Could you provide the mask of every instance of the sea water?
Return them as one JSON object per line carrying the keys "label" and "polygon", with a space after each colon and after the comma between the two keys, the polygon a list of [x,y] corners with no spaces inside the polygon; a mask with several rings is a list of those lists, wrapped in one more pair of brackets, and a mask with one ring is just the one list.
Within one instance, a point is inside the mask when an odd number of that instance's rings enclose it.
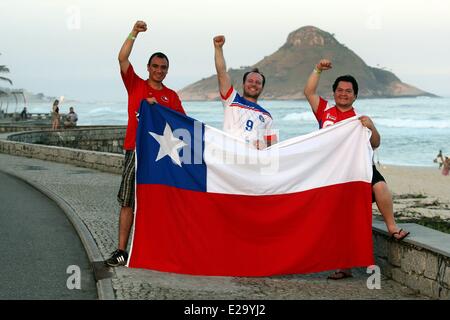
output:
{"label": "sea water", "polygon": [[[419,97],[413,98],[379,99],[358,99],[354,105],[358,113],[371,117],[381,136],[381,145],[375,153],[375,161],[385,164],[421,166],[437,166],[433,161],[440,149],[446,155],[450,155],[450,98],[437,98]],[[275,126],[279,131],[279,140],[284,140],[318,130],[318,125],[307,101],[275,101],[261,100],[260,104],[272,114]],[[78,125],[127,125],[127,103],[123,102],[85,102],[67,103],[63,102],[60,108],[60,113],[67,113],[70,106],[73,106],[79,117]],[[209,101],[207,102],[183,102],[184,106],[188,115],[211,126],[221,129],[223,118],[223,109],[220,101]],[[28,112],[50,112],[51,104],[40,104],[28,104]]]}

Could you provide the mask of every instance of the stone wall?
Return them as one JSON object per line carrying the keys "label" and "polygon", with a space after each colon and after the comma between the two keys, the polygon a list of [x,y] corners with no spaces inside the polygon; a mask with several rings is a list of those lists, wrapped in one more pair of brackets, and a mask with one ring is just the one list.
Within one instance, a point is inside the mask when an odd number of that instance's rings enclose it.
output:
{"label": "stone wall", "polygon": [[49,129],[50,125],[33,125],[35,126],[25,125],[23,124],[21,125],[1,124],[0,125],[0,133],[19,132],[37,130],[44,130]]}
{"label": "stone wall", "polygon": [[123,154],[123,144],[126,128],[125,126],[109,127],[96,127],[82,127],[73,129],[37,131],[23,132],[16,134],[12,134],[8,136],[8,140],[33,144],[47,145],[86,150]]}
{"label": "stone wall", "polygon": [[102,171],[120,174],[122,173],[123,167],[124,156],[119,154],[108,153],[75,149],[60,147],[33,144],[9,141],[4,140],[0,140],[0,152],[13,155],[63,163],[72,164],[81,167],[90,168]]}
{"label": "stone wall", "polygon": [[373,222],[373,229],[374,251],[376,263],[381,269],[381,272],[386,276],[424,295],[438,299],[450,299],[450,235],[428,228],[415,224],[404,224],[401,226],[411,232],[411,236],[400,242],[391,239],[388,235],[383,222]]}

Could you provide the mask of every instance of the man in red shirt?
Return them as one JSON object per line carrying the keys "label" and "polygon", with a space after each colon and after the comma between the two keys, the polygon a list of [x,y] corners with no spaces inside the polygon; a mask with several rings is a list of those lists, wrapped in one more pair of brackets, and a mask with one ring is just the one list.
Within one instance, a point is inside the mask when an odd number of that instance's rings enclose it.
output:
{"label": "man in red shirt", "polygon": [[[349,75],[338,77],[333,84],[333,88],[335,105],[330,104],[316,93],[317,88],[321,72],[332,68],[332,64],[329,60],[323,59],[316,65],[305,86],[304,93],[319,124],[320,129],[328,126],[356,115],[353,104],[357,97],[358,91],[358,85],[355,79]],[[379,210],[383,217],[389,233],[391,237],[397,240],[401,240],[408,236],[409,232],[397,227],[394,216],[392,197],[384,178],[373,164],[372,193],[372,201],[377,203]],[[380,136],[375,126],[370,118],[366,116],[358,117],[363,125],[372,131],[370,142],[373,149],[377,148],[380,144]],[[335,280],[346,278],[351,276],[351,270],[348,269],[344,270],[338,270],[328,278]]]}
{"label": "man in red shirt", "polygon": [[118,56],[122,79],[128,93],[128,124],[124,141],[125,159],[121,185],[117,198],[121,207],[119,223],[119,240],[118,249],[112,253],[111,257],[106,260],[106,264],[115,267],[127,264],[128,256],[126,250],[129,236],[133,222],[134,216],[135,180],[135,150],[137,122],[137,114],[142,100],[146,99],[150,104],[157,103],[184,114],[185,113],[180,100],[176,92],[164,86],[163,81],[168,73],[169,63],[167,56],[160,52],[153,53],[148,62],[147,69],[149,73],[149,78],[144,80],[137,76],[129,60],[129,57],[135,40],[138,34],[147,30],[147,26],[145,22],[141,21],[137,21],[128,37],[125,41],[121,48]]}

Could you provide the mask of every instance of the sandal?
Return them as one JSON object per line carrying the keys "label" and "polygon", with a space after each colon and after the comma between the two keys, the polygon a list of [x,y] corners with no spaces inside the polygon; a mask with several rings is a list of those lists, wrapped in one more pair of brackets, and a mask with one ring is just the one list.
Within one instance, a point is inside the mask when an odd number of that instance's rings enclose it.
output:
{"label": "sandal", "polygon": [[339,280],[352,277],[354,276],[350,273],[349,273],[342,271],[335,271],[335,272],[327,277],[327,279],[335,280]]}
{"label": "sandal", "polygon": [[[405,232],[403,236],[401,236],[401,232],[404,231],[401,227],[399,230],[390,234],[391,235],[391,239],[398,241],[402,241],[405,238],[411,233],[409,232]],[[399,237],[394,236],[396,235],[399,235]]]}

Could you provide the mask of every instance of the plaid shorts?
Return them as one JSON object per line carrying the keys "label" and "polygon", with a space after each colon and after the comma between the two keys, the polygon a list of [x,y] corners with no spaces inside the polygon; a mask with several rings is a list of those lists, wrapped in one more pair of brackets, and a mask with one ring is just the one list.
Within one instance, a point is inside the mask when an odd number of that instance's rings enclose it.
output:
{"label": "plaid shorts", "polygon": [[127,150],[125,156],[124,167],[122,175],[122,179],[119,191],[117,197],[117,199],[121,207],[130,207],[134,208],[135,196],[135,150],[131,151]]}

